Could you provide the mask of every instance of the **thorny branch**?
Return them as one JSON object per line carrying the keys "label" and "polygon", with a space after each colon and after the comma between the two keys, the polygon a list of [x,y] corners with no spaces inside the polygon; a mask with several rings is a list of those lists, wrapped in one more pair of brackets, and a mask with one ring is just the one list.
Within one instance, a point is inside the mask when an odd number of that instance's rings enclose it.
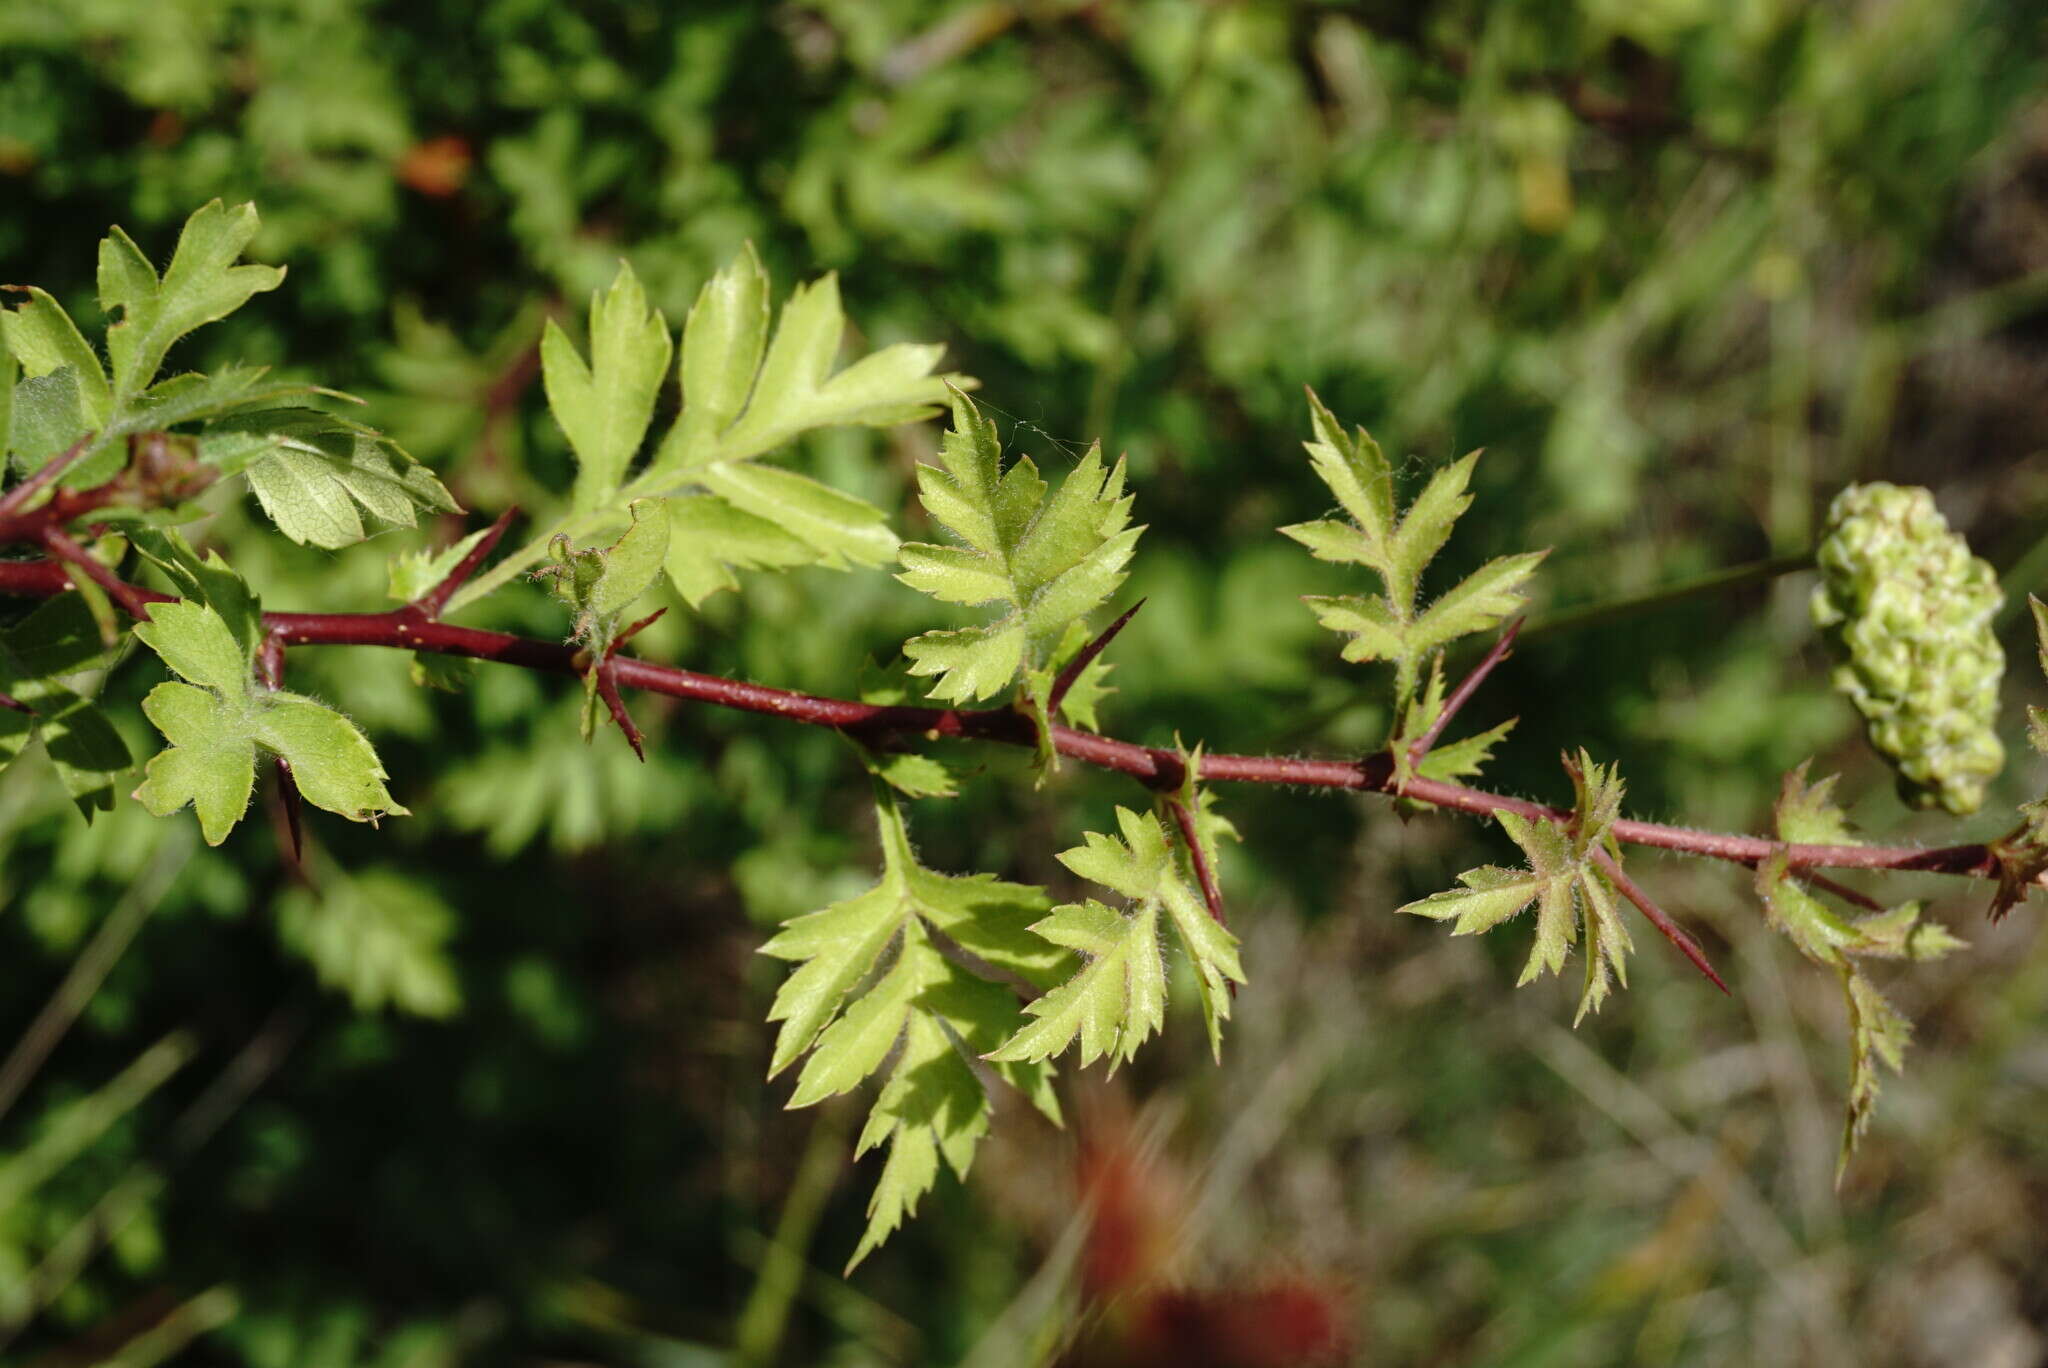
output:
{"label": "thorny branch", "polygon": [[[445,623],[436,616],[509,524],[509,513],[441,585],[420,600],[389,611],[362,613],[264,612],[266,659],[292,646],[352,645],[424,651],[576,676],[597,667],[609,706],[623,687],[835,729],[869,744],[918,735],[1034,747],[1037,741],[1032,719],[1010,707],[981,709],[875,704],[779,689],[622,656],[598,663],[569,645]],[[1609,829],[1618,842],[1750,865],[1782,854],[1790,870],[1847,869],[1898,871],[1997,879],[2002,868],[1993,844],[1974,843],[1935,847],[1785,843],[1761,837],[1623,819]],[[1286,756],[1202,754],[1196,778],[1200,780],[1382,793],[1485,818],[1500,811],[1567,826],[1573,814],[1545,804],[1417,775],[1399,781],[1391,755],[1383,752],[1358,760],[1320,760]],[[0,516],[0,541],[40,545],[57,559],[0,562],[0,595],[50,598],[68,590],[72,573],[87,574],[134,616],[146,617],[148,604],[173,597],[122,581],[69,537],[61,523],[101,503],[91,491],[60,491],[42,506],[24,513],[18,500]],[[1179,782],[1187,768],[1181,753],[1052,724],[1052,748],[1063,756],[1138,779],[1154,788]],[[1690,937],[1627,881],[1615,885],[1710,978],[1719,981]],[[1466,683],[1471,687],[1506,651],[1512,631]],[[1833,882],[1808,872],[1809,880],[1834,889]]]}

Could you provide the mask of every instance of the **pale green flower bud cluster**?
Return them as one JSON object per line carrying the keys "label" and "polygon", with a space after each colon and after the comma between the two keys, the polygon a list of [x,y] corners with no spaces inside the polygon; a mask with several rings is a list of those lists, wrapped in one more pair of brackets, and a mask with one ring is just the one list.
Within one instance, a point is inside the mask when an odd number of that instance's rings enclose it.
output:
{"label": "pale green flower bud cluster", "polygon": [[1947,524],[1926,489],[1878,482],[1847,487],[1833,500],[1817,558],[1822,577],[1811,604],[1814,621],[1825,632],[1839,659],[1831,679],[1864,716],[1870,741],[1898,770],[1901,797],[1917,806],[1940,805],[1958,816],[1975,811],[1983,800],[1985,784],[2001,770],[2005,753],[1994,731],[2004,659],[1992,625],[2002,598],[1994,573]]}

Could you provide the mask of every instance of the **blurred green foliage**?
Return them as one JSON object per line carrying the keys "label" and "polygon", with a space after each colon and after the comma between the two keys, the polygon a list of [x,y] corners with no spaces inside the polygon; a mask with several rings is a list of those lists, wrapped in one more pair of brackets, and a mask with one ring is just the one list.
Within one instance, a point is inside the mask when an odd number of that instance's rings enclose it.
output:
{"label": "blurred green foliage", "polygon": [[[262,206],[253,256],[291,274],[177,359],[251,361],[351,391],[480,518],[566,498],[572,466],[533,381],[543,314],[576,308],[626,260],[669,318],[748,239],[782,288],[832,268],[865,343],[944,339],[1012,448],[1064,473],[1091,438],[1127,456],[1145,539],[1122,595],[1148,604],[1116,643],[1104,728],[1149,743],[1345,754],[1377,743],[1389,719],[1294,596],[1354,587],[1272,533],[1329,509],[1300,450],[1303,383],[1380,439],[1403,478],[1484,445],[1444,584],[1493,556],[1550,545],[1538,606],[1567,612],[1809,544],[1826,497],[1852,478],[1926,483],[2014,592],[2044,582],[2048,123],[2039,10],[1978,0],[1332,4],[1142,0],[550,5],[531,0],[14,0],[0,9],[0,273],[93,318],[91,243],[118,222],[159,262],[184,216],[213,196]],[[415,687],[398,652],[297,654],[291,686],[340,708],[376,740],[408,817],[371,831],[318,821],[303,883],[253,829],[216,851],[125,801],[88,826],[35,765],[0,776],[0,1040],[35,1042],[45,1002],[74,1028],[0,1068],[0,1335],[18,1352],[249,1364],[1022,1362],[1073,1322],[1066,1139],[1006,1116],[971,1186],[942,1188],[850,1286],[825,1274],[856,1241],[866,1183],[841,1182],[847,1117],[786,1117],[768,1085],[766,927],[873,881],[865,782],[834,738],[708,710],[642,708],[647,763],[610,734],[582,743],[574,683],[485,666],[460,698]],[[1220,1070],[1188,1015],[1076,1124],[1127,1105],[1193,1176],[1173,1274],[1203,1284],[1297,1263],[1344,1282],[1372,1363],[2023,1363],[2045,1343],[2047,974],[2029,912],[1987,931],[1955,886],[1926,888],[1975,948],[1889,987],[1923,1033],[1838,1202],[1830,1189],[1840,1054],[1837,986],[1770,943],[1738,872],[1672,867],[1645,875],[1731,968],[1732,1002],[1647,946],[1629,993],[1575,1037],[1565,992],[1506,993],[1519,947],[1451,942],[1390,910],[1503,849],[1473,827],[1326,796],[1223,794],[1246,839],[1224,868],[1250,978]],[[1827,683],[1796,579],[1577,629],[1531,632],[1468,716],[1522,721],[1490,773],[1503,788],[1559,799],[1558,749],[1620,761],[1637,814],[1760,828],[1783,770],[1816,755],[1872,832],[1947,833],[1900,810]],[[651,658],[822,693],[853,694],[861,661],[944,621],[886,574],[801,570],[671,613],[635,643]],[[973,754],[962,800],[914,805],[923,863],[1067,886],[1052,859],[1131,790],[1072,765],[1035,791],[1018,756]],[[334,555],[288,544],[232,502],[205,529],[277,607],[377,607],[390,552],[453,540],[458,522]],[[808,438],[797,464],[927,536],[907,475],[933,431]],[[562,612],[536,589],[486,600],[467,621],[559,637]],[[129,719],[149,681],[128,670],[110,684]]]}

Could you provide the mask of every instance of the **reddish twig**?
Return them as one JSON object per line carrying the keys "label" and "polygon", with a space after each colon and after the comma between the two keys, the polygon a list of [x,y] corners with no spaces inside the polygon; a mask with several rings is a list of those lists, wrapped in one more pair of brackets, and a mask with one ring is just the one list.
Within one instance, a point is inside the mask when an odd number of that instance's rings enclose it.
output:
{"label": "reddish twig", "polygon": [[148,620],[148,600],[135,587],[122,580],[88,552],[58,525],[50,524],[42,529],[40,539],[45,548],[75,574],[82,571],[133,617],[139,620]]}
{"label": "reddish twig", "polygon": [[1706,977],[1726,994],[1731,993],[1727,985],[1714,969],[1701,948],[1691,935],[1651,900],[1646,893],[1627,876],[1616,860],[1604,850],[1596,848],[1593,853],[1595,860],[1618,890],[1644,915],[1646,919]]}
{"label": "reddish twig", "polygon": [[1887,909],[1883,903],[1872,897],[1815,871],[1807,870],[1797,875],[1800,881],[1829,893],[1853,905],[1870,912],[1882,912]]}
{"label": "reddish twig", "polygon": [[[1209,914],[1219,926],[1228,926],[1220,885],[1201,841],[1194,813],[1187,802],[1176,795],[1166,797],[1166,804],[1174,819],[1183,843],[1187,849]],[[1226,979],[1227,991],[1233,1000],[1237,995],[1238,983]]]}
{"label": "reddish twig", "polygon": [[0,692],[0,707],[32,716],[36,715],[35,709],[29,705],[9,695]]}
{"label": "reddish twig", "polygon": [[609,657],[592,666],[596,673],[595,689],[639,760],[645,761],[643,736],[632,719],[619,692],[613,657]]}
{"label": "reddish twig", "polygon": [[31,474],[20,483],[0,497],[0,518],[12,516],[25,506],[35,495],[48,486],[86,453],[97,434],[89,432]]}
{"label": "reddish twig", "polygon": [[[867,741],[908,734],[967,739],[1028,747],[1038,744],[1033,720],[1012,709],[967,709],[875,704],[800,693],[623,657],[612,662],[618,686],[845,731]],[[424,651],[579,676],[573,649],[562,644],[432,621],[410,606],[382,613],[264,613],[264,624],[285,645],[353,645]],[[1940,847],[1789,844],[1766,838],[1622,819],[1609,829],[1616,841],[1750,865],[1782,853],[1790,869],[1826,868],[1904,871],[1978,878],[1998,878],[1997,856],[1984,842]],[[1203,754],[1199,780],[1394,793],[1393,766],[1385,754],[1359,760],[1317,760],[1283,756]],[[1054,751],[1076,760],[1130,776],[1153,787],[1177,782],[1186,767],[1177,751],[1130,742],[1054,724],[1049,728]],[[1532,820],[1569,824],[1572,813],[1536,802],[1418,776],[1401,787],[1401,796],[1437,807],[1483,817],[1506,810]],[[0,594],[49,598],[69,588],[64,566],[48,561],[0,562]],[[116,601],[141,607],[173,597],[128,584]]]}
{"label": "reddish twig", "polygon": [[1490,650],[1465,677],[1449,697],[1428,729],[1410,745],[1409,762],[1411,766],[1419,764],[1454,717],[1470,699],[1494,668],[1511,654],[1513,642],[1523,626],[1524,618],[1518,617],[1511,621]]}
{"label": "reddish twig", "polygon": [[428,620],[438,619],[452,596],[471,577],[502,539],[518,512],[516,506],[507,508],[483,536],[438,584],[410,605]]}
{"label": "reddish twig", "polygon": [[1084,646],[1061,671],[1052,685],[1046,705],[1047,721],[1057,716],[1060,705],[1071,688],[1089,664],[1094,661],[1144,604],[1146,600],[1141,598]]}
{"label": "reddish twig", "polygon": [[1210,915],[1218,924],[1228,926],[1220,886],[1200,840],[1194,814],[1187,803],[1177,796],[1166,798],[1166,803],[1175,820],[1183,842],[1187,849]]}

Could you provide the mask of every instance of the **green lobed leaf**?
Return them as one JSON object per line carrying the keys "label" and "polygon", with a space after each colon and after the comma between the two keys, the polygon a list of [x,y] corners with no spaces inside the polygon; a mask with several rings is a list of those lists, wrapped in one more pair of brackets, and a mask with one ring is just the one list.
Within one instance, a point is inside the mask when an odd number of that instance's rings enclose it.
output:
{"label": "green lobed leaf", "polygon": [[1400,907],[1396,911],[1442,920],[1455,920],[1452,935],[1480,934],[1519,914],[1536,899],[1545,882],[1530,872],[1510,870],[1495,866],[1483,866],[1458,875],[1465,888],[1446,890]]}
{"label": "green lobed leaf", "polygon": [[174,529],[134,528],[129,535],[132,546],[163,573],[174,591],[182,598],[206,605],[226,623],[245,659],[252,660],[263,635],[260,604],[245,581],[210,548],[202,559],[181,533]]}
{"label": "green lobed leaf", "polygon": [[1866,1132],[1880,1093],[1880,1064],[1902,1073],[1904,1051],[1911,1038],[1911,1025],[1863,975],[1846,967],[1841,972],[1849,1019],[1851,1043],[1851,1075],[1836,1177],[1838,1185],[1862,1133]]}
{"label": "green lobed leaf", "polygon": [[143,702],[143,712],[171,744],[146,763],[144,781],[133,794],[153,816],[166,816],[189,804],[193,806],[208,845],[220,845],[246,810],[254,782],[254,754],[245,701],[230,702],[200,687],[174,682],[158,685]]}
{"label": "green lobed leaf", "polygon": [[392,799],[383,782],[389,777],[367,737],[348,718],[306,697],[280,691],[261,696],[250,716],[250,734],[256,743],[284,758],[291,766],[294,781],[306,801],[357,822],[375,822],[381,815],[408,815]]}
{"label": "green lobed leaf", "polygon": [[[1070,981],[1025,1008],[1038,1018],[989,1057],[996,1060],[1037,1060],[1057,1054],[1078,1039],[1082,1065],[1107,1055],[1115,1063],[1127,1059],[1163,1021],[1165,982],[1157,942],[1160,912],[1164,911],[1193,967],[1213,1050],[1220,1052],[1220,1023],[1230,1015],[1229,984],[1245,982],[1236,938],[1214,919],[1181,864],[1158,816],[1117,808],[1121,838],[1089,832],[1081,845],[1056,857],[1077,875],[1117,892],[1131,903],[1129,914],[1119,914],[1095,901],[1057,908],[1032,930],[1054,944],[1078,950],[1090,957]],[[1215,858],[1213,837],[1228,828],[1221,818],[1206,813],[1206,857]]]}
{"label": "green lobed leaf", "polygon": [[214,424],[200,440],[201,459],[229,474],[245,474],[264,511],[291,540],[333,550],[359,542],[367,535],[357,506],[394,526],[415,526],[418,512],[455,513],[462,510],[432,472],[376,433],[316,409],[290,408],[236,414]]}
{"label": "green lobed leaf", "polygon": [[[888,1143],[890,1154],[869,1206],[869,1226],[851,1261],[857,1263],[901,1223],[936,1179],[940,1158],[963,1177],[987,1122],[988,1099],[962,1051],[986,1053],[1015,1031],[1021,1016],[1016,996],[940,955],[935,938],[942,935],[981,963],[1037,983],[1056,981],[1066,955],[1027,929],[1044,915],[1048,901],[1041,891],[984,876],[949,876],[918,864],[895,797],[878,785],[876,807],[883,854],[882,878],[867,892],[788,922],[761,952],[797,963],[775,998],[768,1019],[782,1022],[770,1067],[771,1076],[804,1059],[789,1106],[804,1106],[857,1086],[895,1056],[895,1062],[857,1147],[857,1153]],[[1000,1063],[995,1070],[1055,1121],[1059,1115],[1044,1068],[1027,1061]]]}
{"label": "green lobed leaf", "polygon": [[1615,766],[1596,764],[1582,747],[1575,757],[1565,756],[1564,765],[1574,784],[1575,810],[1571,828],[1574,859],[1582,863],[1594,849],[1614,847],[1609,830],[1620,815],[1625,787]]}
{"label": "green lobed leaf", "polygon": [[771,520],[742,510],[713,494],[689,494],[669,498],[671,532],[666,569],[679,592],[693,607],[720,590],[737,588],[736,570],[794,567],[818,562],[821,553]]}
{"label": "green lobed leaf", "polygon": [[1484,732],[1450,743],[1434,746],[1415,767],[1417,773],[1425,777],[1441,780],[1454,780],[1478,775],[1491,756],[1492,750],[1517,724],[1511,719]]}
{"label": "green lobed leaf", "polygon": [[136,626],[135,635],[159,655],[170,668],[189,682],[209,688],[231,700],[241,700],[249,691],[250,656],[219,614],[203,603],[183,600],[152,605],[150,619]]}
{"label": "green lobed leaf", "polygon": [[1775,827],[1779,838],[1789,843],[1851,845],[1860,844],[1845,815],[1835,803],[1832,794],[1838,776],[1828,776],[1811,785],[1804,782],[1811,762],[1807,760],[1785,775],[1774,809]]}
{"label": "green lobed leaf", "polygon": [[1615,984],[1626,988],[1626,958],[1634,947],[1616,900],[1616,887],[1600,859],[1618,857],[1608,829],[1619,813],[1623,785],[1611,767],[1597,764],[1582,750],[1565,761],[1576,788],[1576,811],[1567,825],[1497,809],[1493,816],[1529,861],[1526,870],[1484,866],[1459,875],[1463,888],[1447,890],[1403,906],[1400,911],[1454,922],[1452,935],[1486,933],[1534,904],[1537,910],[1534,944],[1516,986],[1525,985],[1546,972],[1561,973],[1573,945],[1583,942],[1586,971],[1574,1025],[1605,1002]]}
{"label": "green lobed leaf", "polygon": [[683,414],[664,438],[641,483],[651,489],[670,493],[696,469],[721,463],[751,461],[811,429],[832,426],[888,426],[928,416],[944,398],[944,380],[930,373],[944,349],[934,345],[894,344],[833,373],[846,324],[834,275],[793,290],[763,351],[769,316],[767,278],[750,245],[746,252],[704,285],[686,323],[682,351]]}
{"label": "green lobed leaf", "polygon": [[445,547],[404,553],[392,559],[388,567],[387,592],[392,599],[406,604],[418,600],[440,585],[468,553],[490,533],[491,528],[482,528]]}
{"label": "green lobed leaf", "polygon": [[[678,590],[692,605],[737,582],[734,571],[816,564],[835,569],[887,563],[898,545],[880,509],[801,475],[757,466],[754,461],[813,428],[850,425],[885,426],[927,416],[944,393],[942,378],[930,374],[941,348],[903,344],[886,347],[834,373],[845,325],[832,277],[793,291],[769,340],[768,280],[750,247],[703,286],[684,326],[679,373],[683,409],[638,477],[625,478],[664,378],[668,336],[627,271],[592,307],[593,359],[587,365],[558,328],[543,342],[551,406],[579,452],[580,474],[573,514],[553,529],[579,537],[606,528],[635,496],[670,497],[673,538],[668,570]],[[553,535],[546,534],[458,592],[456,607],[486,592],[540,558]]]}
{"label": "green lobed leaf", "polygon": [[[913,1212],[919,1199],[936,1181],[941,1159],[960,1179],[967,1177],[977,1145],[989,1126],[989,1099],[962,1052],[992,1048],[1014,1026],[1018,1013],[1014,996],[944,960],[923,935],[907,936],[903,954],[924,986],[906,1016],[900,1052],[855,1148],[857,1155],[886,1143],[890,1153],[868,1206],[869,1224],[846,1268],[850,1272]],[[1005,1064],[995,1068],[1055,1121],[1060,1119],[1045,1070],[1036,1065]]]}
{"label": "green lobed leaf", "polygon": [[668,461],[679,467],[690,463],[690,457],[714,447],[717,439],[741,413],[753,389],[770,322],[769,280],[750,241],[736,258],[704,284],[685,322],[680,370],[683,406],[682,416],[669,433],[657,463]]}
{"label": "green lobed leaf", "polygon": [[1050,496],[1032,460],[1021,456],[1004,472],[997,433],[962,391],[953,390],[953,426],[941,446],[942,467],[918,466],[919,495],[928,512],[964,545],[906,543],[899,549],[900,580],[943,601],[967,605],[998,604],[1005,614],[987,626],[926,633],[904,643],[912,674],[938,678],[929,695],[943,701],[968,702],[1000,692],[1025,672],[1047,672],[1076,624],[1104,603],[1125,578],[1125,569],[1143,528],[1129,526],[1130,496],[1124,493],[1125,468],[1122,462],[1105,471],[1099,449],[1091,449]]}
{"label": "green lobed leaf", "polygon": [[122,317],[107,329],[107,349],[111,365],[115,412],[153,380],[170,345],[198,327],[229,315],[255,294],[277,288],[285,276],[284,268],[234,264],[260,224],[254,205],[245,204],[231,210],[216,199],[193,213],[184,224],[170,264],[160,278],[129,237],[117,226],[101,244],[99,283],[100,304],[110,315],[118,310]]}
{"label": "green lobed leaf", "polygon": [[1107,1056],[1112,1067],[1133,1057],[1139,1045],[1162,1027],[1167,984],[1159,951],[1157,905],[1148,901],[1125,916],[1094,900],[1059,907],[1032,928],[1050,943],[1082,952],[1086,963],[1069,981],[1027,1004],[1025,1010],[1035,1019],[987,1057],[994,1061],[1042,1061],[1056,1056],[1078,1040],[1081,1066]]}
{"label": "green lobed leaf", "polygon": [[[1405,719],[1425,662],[1456,638],[1494,628],[1525,601],[1521,588],[1547,553],[1513,555],[1490,561],[1423,609],[1418,602],[1423,571],[1446,543],[1457,521],[1473,501],[1468,489],[1478,452],[1438,469],[1404,513],[1397,512],[1391,467],[1380,448],[1362,428],[1348,435],[1311,390],[1309,398],[1314,439],[1306,444],[1312,466],[1352,521],[1318,520],[1279,528],[1322,561],[1363,565],[1377,573],[1384,588],[1380,595],[1306,596],[1321,626],[1347,637],[1342,658],[1355,663],[1385,660],[1396,666],[1395,716]],[[1392,739],[1397,750],[1411,733],[1404,725]]]}
{"label": "green lobed leaf", "polygon": [[703,486],[732,507],[780,530],[811,550],[808,562],[843,570],[849,563],[872,567],[884,564],[897,552],[897,539],[879,510],[862,500],[792,471],[750,463],[722,463],[705,468],[702,475]]}
{"label": "green lobed leaf", "polygon": [[674,345],[664,319],[650,304],[630,265],[623,262],[609,290],[593,294],[589,315],[590,358],[588,364],[564,331],[551,318],[546,325],[540,349],[543,379],[550,409],[578,459],[572,505],[579,511],[600,507],[609,502],[624,482],[627,470],[646,433]]}
{"label": "green lobed leaf", "polygon": [[1493,629],[1522,606],[1527,598],[1520,590],[1548,553],[1536,552],[1501,557],[1488,562],[1434,601],[1415,621],[1409,633],[1408,650],[1415,653],[1431,651],[1459,637]]}
{"label": "green lobed leaf", "polygon": [[144,701],[143,711],[170,744],[149,761],[135,796],[154,815],[163,816],[192,804],[208,844],[219,845],[245,812],[253,787],[255,755],[259,746],[290,762],[301,793],[309,803],[357,821],[376,821],[381,815],[406,815],[383,786],[387,775],[370,743],[348,718],[295,693],[255,691],[250,685],[249,658],[228,622],[210,605],[183,600],[152,605],[150,621],[138,626],[135,633],[187,681],[159,684]]}
{"label": "green lobed leaf", "polygon": [[[69,366],[21,381],[13,389],[10,407],[10,463],[21,474],[33,473],[68,449],[90,429],[83,408],[75,371]],[[111,474],[107,455],[98,455],[80,463],[96,483]],[[77,465],[63,476],[62,483],[76,485],[80,477]],[[118,451],[110,454],[117,462]]]}

